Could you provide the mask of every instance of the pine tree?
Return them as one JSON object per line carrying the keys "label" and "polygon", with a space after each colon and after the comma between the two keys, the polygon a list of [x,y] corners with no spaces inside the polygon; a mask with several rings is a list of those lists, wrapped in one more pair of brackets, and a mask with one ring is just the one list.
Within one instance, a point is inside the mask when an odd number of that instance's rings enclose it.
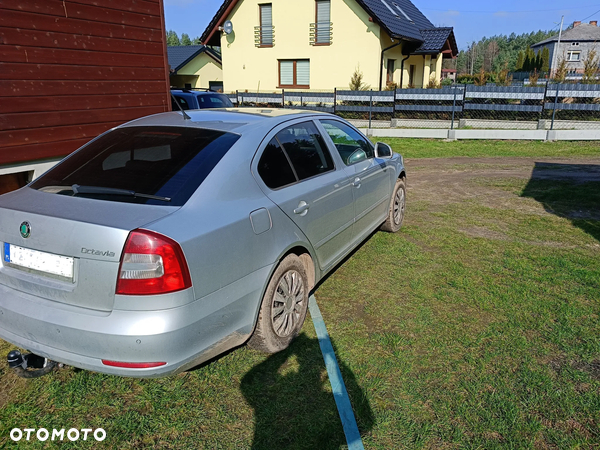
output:
{"label": "pine tree", "polygon": [[181,45],[179,38],[176,32],[170,29],[167,33],[167,45],[170,46],[177,46]]}
{"label": "pine tree", "polygon": [[184,33],[182,33],[180,42],[182,43],[179,45],[187,46],[192,45],[191,39],[190,38],[188,34]]}
{"label": "pine tree", "polygon": [[515,68],[515,71],[519,71],[523,70],[524,64],[525,56],[523,51],[519,51],[517,60]]}
{"label": "pine tree", "polygon": [[542,71],[543,63],[544,65],[543,54],[543,50],[540,49],[537,54],[537,69],[540,73]]}
{"label": "pine tree", "polygon": [[549,49],[548,47],[544,47],[542,51],[542,61],[541,72],[549,73],[550,59],[550,54]]}

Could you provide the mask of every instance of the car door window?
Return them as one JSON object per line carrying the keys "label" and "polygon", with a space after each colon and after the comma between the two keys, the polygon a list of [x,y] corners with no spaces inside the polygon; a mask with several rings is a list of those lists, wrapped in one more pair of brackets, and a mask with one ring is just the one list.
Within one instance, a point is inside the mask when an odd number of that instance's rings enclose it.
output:
{"label": "car door window", "polygon": [[334,120],[320,120],[321,123],[332,140],[344,163],[349,166],[363,160],[373,158],[374,156],[374,149],[370,142],[367,140],[351,127],[341,122]]}
{"label": "car door window", "polygon": [[276,139],[284,150],[290,161],[299,180],[309,178],[335,169],[330,153],[326,147],[323,139],[316,127],[312,122],[303,122],[285,128],[276,135]]}
{"label": "car door window", "polygon": [[257,169],[259,174],[266,186],[273,190],[293,183],[297,181],[296,177],[284,152],[275,138],[273,138],[266,147],[259,161]]}

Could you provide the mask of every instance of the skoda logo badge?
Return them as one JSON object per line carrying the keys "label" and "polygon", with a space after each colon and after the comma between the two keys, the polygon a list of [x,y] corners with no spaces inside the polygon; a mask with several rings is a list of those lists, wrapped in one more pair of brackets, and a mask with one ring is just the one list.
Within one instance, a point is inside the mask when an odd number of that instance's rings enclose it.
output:
{"label": "skoda logo badge", "polygon": [[27,238],[29,237],[31,232],[31,228],[30,224],[26,221],[20,225],[20,233],[23,238]]}

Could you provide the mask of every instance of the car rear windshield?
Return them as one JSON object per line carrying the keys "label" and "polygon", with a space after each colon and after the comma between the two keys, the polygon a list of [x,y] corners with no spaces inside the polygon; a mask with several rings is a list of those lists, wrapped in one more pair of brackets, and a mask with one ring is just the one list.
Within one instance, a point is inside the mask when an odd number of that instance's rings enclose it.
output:
{"label": "car rear windshield", "polygon": [[197,97],[200,109],[209,108],[218,108],[233,107],[233,105],[229,98],[225,95],[221,94],[206,94]]}
{"label": "car rear windshield", "polygon": [[113,201],[180,206],[186,202],[225,154],[240,137],[236,134],[213,130],[182,127],[126,127],[112,130],[86,145],[32,183],[31,188],[51,193]]}

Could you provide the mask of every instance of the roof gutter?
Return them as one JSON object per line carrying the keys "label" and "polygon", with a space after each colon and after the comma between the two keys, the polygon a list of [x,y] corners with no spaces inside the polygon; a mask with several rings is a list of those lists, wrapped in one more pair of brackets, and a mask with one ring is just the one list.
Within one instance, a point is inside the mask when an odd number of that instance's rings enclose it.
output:
{"label": "roof gutter", "polygon": [[384,63],[384,54],[386,51],[391,49],[401,44],[401,41],[398,42],[382,50],[381,54],[380,69],[380,70],[379,91],[383,90],[382,89],[383,67]]}
{"label": "roof gutter", "polygon": [[401,67],[400,88],[401,90],[403,87],[403,83],[404,65],[405,61],[411,56],[409,51],[409,53],[401,62]]}

